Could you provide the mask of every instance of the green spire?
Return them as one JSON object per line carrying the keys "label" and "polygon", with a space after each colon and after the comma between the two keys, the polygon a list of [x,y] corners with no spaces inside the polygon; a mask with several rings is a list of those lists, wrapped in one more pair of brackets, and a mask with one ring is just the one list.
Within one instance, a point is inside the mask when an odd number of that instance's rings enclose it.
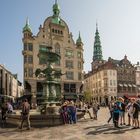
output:
{"label": "green spire", "polygon": [[102,60],[103,56],[102,55],[102,48],[100,40],[99,32],[98,31],[98,26],[96,22],[96,31],[95,36],[94,47],[93,58],[94,62],[96,60]]}
{"label": "green spire", "polygon": [[53,16],[58,17],[59,17],[60,12],[60,8],[57,2],[57,0],[55,0],[55,4],[53,6]]}
{"label": "green spire", "polygon": [[59,16],[60,12],[60,8],[57,2],[57,0],[55,0],[55,4],[53,6],[53,12],[52,23],[59,24],[61,24],[61,21]]}
{"label": "green spire", "polygon": [[23,30],[23,32],[27,31],[32,32],[31,27],[30,29],[29,20],[27,16],[25,27],[24,25]]}
{"label": "green spire", "polygon": [[81,44],[82,42],[82,40],[80,34],[80,30],[79,32],[79,36],[76,42],[76,44]]}

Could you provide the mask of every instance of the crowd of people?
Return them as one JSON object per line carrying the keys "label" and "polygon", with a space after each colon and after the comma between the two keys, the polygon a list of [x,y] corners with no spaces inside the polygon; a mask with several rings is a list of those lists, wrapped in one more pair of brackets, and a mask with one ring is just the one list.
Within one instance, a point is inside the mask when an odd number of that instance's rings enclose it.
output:
{"label": "crowd of people", "polygon": [[[79,101],[74,103],[73,101],[66,101],[61,105],[60,112],[61,116],[64,124],[69,124],[76,123],[77,121],[77,112],[83,112],[84,114],[88,114],[90,118],[90,119],[94,119],[97,120],[97,117],[98,111],[100,108],[99,104],[96,102],[91,102],[93,103]],[[90,111],[91,107],[92,109],[93,114],[92,115]],[[85,117],[84,115],[84,119],[86,119]]]}
{"label": "crowd of people", "polygon": [[[133,129],[137,129],[140,127],[139,122],[140,101],[136,100],[136,98],[126,99],[120,97],[116,100],[112,99],[109,103],[108,106],[110,114],[110,116],[107,122],[110,123],[111,119],[113,123],[115,128],[118,128],[123,125],[132,126]],[[62,104],[60,108],[59,112],[64,124],[76,124],[77,122],[77,116],[78,112],[81,112],[85,114],[88,114],[90,119],[98,120],[98,111],[100,110],[100,106],[97,101],[90,102],[75,101],[77,102],[65,100]],[[21,107],[21,125],[18,127],[21,129],[23,128],[23,124],[26,120],[27,122],[27,129],[30,129],[30,104],[29,104],[27,99],[26,99],[22,102]],[[3,127],[5,123],[6,125],[6,120],[7,114],[14,113],[12,104],[9,102],[3,102],[1,106],[1,119],[2,125]],[[127,121],[124,119],[128,118],[128,120]],[[85,116],[84,119],[86,119]]]}
{"label": "crowd of people", "polygon": [[3,128],[6,123],[6,118],[7,116],[5,115],[12,113],[13,111],[13,107],[10,102],[3,102],[1,105],[1,120],[2,126]]}
{"label": "crowd of people", "polygon": [[[140,105],[138,101],[140,101],[135,99],[137,98],[133,98],[125,100],[124,98],[120,97],[119,96],[118,100],[114,101],[116,100],[111,100],[111,102],[109,104],[110,117],[107,122],[109,123],[111,120],[112,118],[114,125],[114,127],[118,128],[123,125],[132,126],[133,128],[131,129],[138,129],[139,127],[139,117]],[[128,123],[127,125],[126,123],[125,116],[127,113]]]}
{"label": "crowd of people", "polygon": [[[10,101],[6,101],[2,103],[0,107],[1,113],[1,126],[4,127],[5,127],[7,122],[6,121],[8,118],[8,114],[14,114],[17,112],[14,112],[14,109],[12,103],[8,102]],[[21,106],[21,124],[19,128],[22,129],[23,127],[23,126],[24,121],[28,121],[27,122],[28,126],[27,124],[27,129],[30,129],[30,114],[29,116],[30,109],[30,105],[27,100],[26,98],[22,103]]]}

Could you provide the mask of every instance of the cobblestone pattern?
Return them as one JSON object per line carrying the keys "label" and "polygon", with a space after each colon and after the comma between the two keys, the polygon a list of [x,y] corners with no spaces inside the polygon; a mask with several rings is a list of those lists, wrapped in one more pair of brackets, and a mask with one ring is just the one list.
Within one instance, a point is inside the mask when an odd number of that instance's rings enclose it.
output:
{"label": "cobblestone pattern", "polygon": [[29,131],[25,129],[23,130],[22,131],[17,128],[0,128],[0,140],[140,140],[140,129],[132,130],[131,127],[123,126],[119,129],[116,129],[114,128],[112,123],[108,124],[107,125],[107,120],[109,116],[109,113],[107,108],[101,108],[98,115],[98,120],[95,120],[89,119],[89,116],[86,116],[86,119],[82,119],[76,124],[59,126],[55,127],[36,128],[32,128]]}

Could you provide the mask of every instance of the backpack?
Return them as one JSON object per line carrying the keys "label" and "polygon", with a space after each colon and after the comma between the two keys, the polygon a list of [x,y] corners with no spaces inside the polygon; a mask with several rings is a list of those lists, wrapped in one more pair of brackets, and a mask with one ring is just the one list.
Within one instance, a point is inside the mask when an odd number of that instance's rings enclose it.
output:
{"label": "backpack", "polygon": [[136,103],[138,106],[138,111],[140,111],[140,101],[137,101]]}
{"label": "backpack", "polygon": [[25,104],[23,105],[22,114],[25,115],[29,114],[30,109],[30,105],[29,104]]}

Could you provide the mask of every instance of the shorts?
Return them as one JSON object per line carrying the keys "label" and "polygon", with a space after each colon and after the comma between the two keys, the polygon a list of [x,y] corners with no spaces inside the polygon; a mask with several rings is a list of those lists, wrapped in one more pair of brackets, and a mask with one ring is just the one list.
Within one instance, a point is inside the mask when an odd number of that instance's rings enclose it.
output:
{"label": "shorts", "polygon": [[121,116],[119,117],[124,117],[125,116],[125,112],[123,111],[121,111],[119,115]]}
{"label": "shorts", "polygon": [[135,112],[133,115],[134,120],[135,119],[138,119],[139,113],[140,112]]}

